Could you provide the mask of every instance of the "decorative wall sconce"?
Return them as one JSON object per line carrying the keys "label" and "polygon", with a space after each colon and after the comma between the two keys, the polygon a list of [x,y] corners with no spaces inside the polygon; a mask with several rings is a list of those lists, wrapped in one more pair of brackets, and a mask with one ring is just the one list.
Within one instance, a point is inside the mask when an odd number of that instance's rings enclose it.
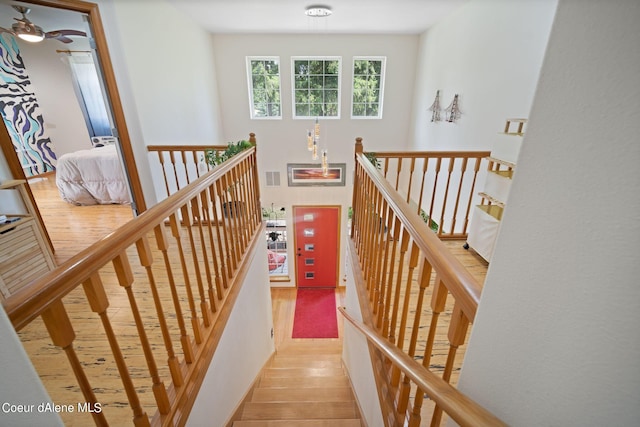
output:
{"label": "decorative wall sconce", "polygon": [[447,114],[446,121],[449,122],[453,122],[457,121],[460,117],[461,116],[461,112],[458,105],[458,97],[460,96],[456,93],[451,103],[445,110]]}
{"label": "decorative wall sconce", "polygon": [[436,95],[434,101],[430,107],[427,110],[432,112],[431,122],[436,122],[441,121],[441,117],[440,113],[441,109],[440,102],[440,90],[436,90]]}

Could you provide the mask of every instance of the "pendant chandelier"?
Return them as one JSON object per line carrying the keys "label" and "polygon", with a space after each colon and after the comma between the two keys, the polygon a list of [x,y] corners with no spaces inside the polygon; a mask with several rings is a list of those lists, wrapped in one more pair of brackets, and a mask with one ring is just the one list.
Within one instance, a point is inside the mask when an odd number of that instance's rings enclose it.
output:
{"label": "pendant chandelier", "polygon": [[[318,118],[316,118],[314,125],[313,130],[307,130],[307,146],[308,150],[312,153],[312,160],[317,162],[318,158],[318,154],[320,135],[320,127]],[[323,149],[321,153],[321,164],[323,176],[328,176],[328,157],[327,150]]]}

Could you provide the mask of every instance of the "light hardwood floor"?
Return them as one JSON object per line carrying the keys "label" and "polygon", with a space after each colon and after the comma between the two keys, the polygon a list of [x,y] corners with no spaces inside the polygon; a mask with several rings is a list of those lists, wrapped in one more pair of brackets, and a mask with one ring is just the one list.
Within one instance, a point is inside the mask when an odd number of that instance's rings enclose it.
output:
{"label": "light hardwood floor", "polygon": [[68,203],[61,198],[55,183],[55,175],[51,174],[44,177],[30,180],[29,184],[54,247],[56,263],[60,264],[75,254],[89,246],[116,229],[122,224],[133,218],[132,208],[128,205],[104,205],[78,206]]}
{"label": "light hardwood floor", "polygon": [[[58,194],[53,175],[44,180],[30,183],[33,192],[56,251],[55,256],[58,263],[62,262],[116,229],[122,224],[133,217],[130,206],[124,205],[92,206],[74,206],[63,201]],[[283,361],[309,357],[309,354],[327,353],[329,358],[342,352],[342,320],[339,316],[339,339],[298,340],[292,339],[291,335],[295,305],[295,288],[277,288],[272,290],[272,301],[274,324],[274,335],[277,353],[283,356]],[[44,356],[45,366],[56,367],[45,372],[39,369],[45,383],[66,383],[68,388],[78,388],[71,385],[66,372],[67,363],[65,357],[51,345],[43,326],[39,335],[25,338],[31,348],[38,348],[45,353],[36,356]],[[445,245],[451,250],[480,282],[484,282],[487,268],[487,264],[472,251],[463,250],[461,241],[444,241]],[[337,304],[343,305],[344,295],[344,288],[339,288],[337,295]],[[121,403],[124,419],[130,420],[130,412],[123,401]],[[103,355],[96,355],[95,360],[101,360]],[[120,382],[116,374],[113,382]],[[39,340],[47,343],[34,345]],[[113,386],[121,389],[121,383]],[[122,322],[122,326],[129,326],[126,322]]]}

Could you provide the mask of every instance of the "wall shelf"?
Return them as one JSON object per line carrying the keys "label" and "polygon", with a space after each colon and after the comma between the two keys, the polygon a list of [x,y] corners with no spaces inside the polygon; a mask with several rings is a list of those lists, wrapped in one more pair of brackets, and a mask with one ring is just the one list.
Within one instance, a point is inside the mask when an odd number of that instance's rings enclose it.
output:
{"label": "wall shelf", "polygon": [[514,170],[499,171],[493,170],[491,171],[489,171],[489,172],[505,178],[512,179]]}
{"label": "wall shelf", "polygon": [[[524,136],[524,126],[527,122],[527,119],[519,118],[521,119],[507,119],[506,124],[504,130],[502,134],[514,136]],[[510,128],[513,123],[518,124],[515,131]]]}
{"label": "wall shelf", "polygon": [[[471,247],[483,258],[489,262],[492,256],[503,212],[508,200],[512,180],[516,165],[515,160],[518,155],[522,138],[509,138],[498,142],[487,159],[489,163],[483,191],[478,193],[483,202],[475,207],[469,227],[467,242],[465,248]],[[522,137],[527,119],[507,119],[504,130],[500,135],[511,137],[516,136]]]}

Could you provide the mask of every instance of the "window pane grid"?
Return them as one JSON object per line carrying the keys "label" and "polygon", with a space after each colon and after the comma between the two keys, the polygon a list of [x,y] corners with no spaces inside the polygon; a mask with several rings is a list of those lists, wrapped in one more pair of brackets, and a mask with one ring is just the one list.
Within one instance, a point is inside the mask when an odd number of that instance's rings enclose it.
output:
{"label": "window pane grid", "polygon": [[358,58],[353,60],[352,104],[352,117],[369,118],[381,118],[382,110],[381,106],[382,104],[385,58]]}
{"label": "window pane grid", "polygon": [[247,63],[251,114],[251,118],[281,118],[281,112],[280,80],[279,65],[279,58],[275,57],[261,58],[257,58],[247,57]]}
{"label": "window pane grid", "polygon": [[339,117],[339,82],[340,60],[336,58],[306,58],[293,60],[294,110],[294,117],[299,118],[326,117]]}

